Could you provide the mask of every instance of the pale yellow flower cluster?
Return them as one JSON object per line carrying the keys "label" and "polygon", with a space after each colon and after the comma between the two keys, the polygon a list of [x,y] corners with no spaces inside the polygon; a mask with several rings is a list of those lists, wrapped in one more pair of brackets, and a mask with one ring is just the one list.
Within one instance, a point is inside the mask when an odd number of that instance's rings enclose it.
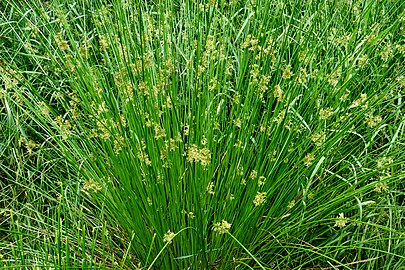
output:
{"label": "pale yellow flower cluster", "polygon": [[281,124],[285,117],[286,111],[284,108],[283,110],[279,111],[278,115],[273,119],[273,122],[276,122],[277,124]]}
{"label": "pale yellow flower cluster", "polygon": [[23,143],[26,149],[28,153],[28,154],[32,154],[33,150],[39,146],[34,142],[34,141],[30,139],[28,140],[27,138],[23,137],[21,137],[19,141],[19,143],[20,147]]}
{"label": "pale yellow flower cluster", "polygon": [[98,182],[93,179],[88,179],[90,180],[86,180],[83,184],[83,190],[88,191],[98,192],[98,191],[102,190],[102,186]]}
{"label": "pale yellow flower cluster", "polygon": [[340,213],[335,222],[335,226],[341,228],[345,227],[347,225],[348,221],[348,219],[344,217],[344,213]]}
{"label": "pale yellow flower cluster", "polygon": [[294,199],[290,201],[287,206],[288,209],[292,209],[295,205],[296,203],[295,199]]}
{"label": "pale yellow flower cluster", "polygon": [[283,92],[280,86],[281,85],[276,85],[274,88],[273,94],[274,96],[277,100],[278,101],[280,102],[283,101],[284,97],[283,96]]}
{"label": "pale yellow flower cluster", "polygon": [[213,230],[219,234],[224,234],[228,232],[231,227],[232,224],[227,222],[228,221],[222,220],[222,222],[215,223],[213,226]]}
{"label": "pale yellow flower cluster", "polygon": [[196,162],[194,163],[199,163],[204,166],[206,166],[210,164],[211,160],[211,153],[209,149],[207,148],[198,148],[198,146],[194,144],[193,144],[189,146],[187,150],[187,161],[189,161],[191,163]]}
{"label": "pale yellow flower cluster", "polygon": [[315,158],[315,155],[311,153],[308,153],[304,158],[304,165],[308,167],[309,166],[311,165]]}
{"label": "pale yellow flower cluster", "polygon": [[250,180],[251,178],[252,180],[257,178],[258,174],[259,173],[255,170],[252,170],[249,176]]}
{"label": "pale yellow flower cluster", "polygon": [[232,103],[235,104],[240,104],[240,102],[241,96],[239,92],[235,92],[235,93],[232,99]]}
{"label": "pale yellow flower cluster", "polygon": [[118,135],[114,136],[114,152],[117,156],[120,153],[126,144],[125,145],[125,140],[123,136],[120,134],[116,134]]}
{"label": "pale yellow flower cluster", "polygon": [[387,61],[392,54],[393,49],[391,45],[387,44],[389,45],[387,45],[382,49],[380,53],[381,59],[385,62]]}
{"label": "pale yellow flower cluster", "polygon": [[69,49],[69,45],[67,41],[62,38],[63,34],[64,33],[60,32],[55,36],[55,40],[60,50],[65,51]]}
{"label": "pale yellow flower cluster", "polygon": [[175,236],[175,233],[170,231],[170,229],[168,232],[164,234],[163,239],[163,240],[165,243],[169,243],[170,244]]}
{"label": "pale yellow flower cluster", "polygon": [[210,182],[207,187],[206,190],[209,194],[213,195],[215,194],[214,189],[214,183],[212,182]]}
{"label": "pale yellow flower cluster", "polygon": [[65,119],[64,120],[62,116],[58,116],[55,118],[55,122],[56,124],[59,128],[63,139],[68,139],[70,136],[72,132],[72,126],[69,120]]}
{"label": "pale yellow flower cluster", "polygon": [[246,38],[246,39],[242,45],[242,48],[248,48],[249,51],[255,51],[257,48],[259,41],[259,40],[250,34],[248,34]]}
{"label": "pale yellow flower cluster", "polygon": [[214,36],[210,35],[208,35],[206,40],[205,49],[202,55],[201,63],[199,64],[197,68],[197,72],[198,76],[199,76],[205,72],[211,63],[213,63],[219,59],[220,59],[223,54],[224,46],[222,45],[218,45],[216,40]]}
{"label": "pale yellow flower cluster", "polygon": [[368,100],[367,102],[368,97],[367,94],[363,93],[360,96],[360,98],[353,101],[353,102],[350,106],[349,108],[354,108],[360,106],[363,108],[367,108],[368,106]]}
{"label": "pale yellow flower cluster", "polygon": [[99,35],[99,40],[100,50],[104,51],[105,50],[109,47],[109,43],[106,36],[104,35]]}
{"label": "pale yellow flower cluster", "polygon": [[241,128],[242,126],[242,121],[240,117],[239,117],[235,119],[234,118],[233,123],[236,127]]}
{"label": "pale yellow flower cluster", "polygon": [[321,132],[314,133],[311,137],[311,141],[315,143],[315,145],[319,147],[320,146],[324,143],[326,139],[326,135],[324,131],[319,131]]}
{"label": "pale yellow flower cluster", "polygon": [[153,127],[154,127],[155,135],[155,139],[165,138],[166,136],[166,132],[164,128],[162,128],[160,124],[156,122],[154,122]]}
{"label": "pale yellow flower cluster", "polygon": [[382,117],[380,115],[372,116],[374,115],[369,115],[365,120],[366,124],[371,128],[376,126],[382,122]]}
{"label": "pale yellow flower cluster", "polygon": [[262,75],[261,74],[260,78],[259,82],[258,80],[257,91],[259,95],[259,98],[263,100],[264,94],[267,92],[268,88],[267,84],[268,85],[270,80],[270,76]]}
{"label": "pale yellow flower cluster", "polygon": [[369,60],[366,54],[362,54],[358,59],[357,62],[359,67],[363,68],[364,67],[367,65]]}
{"label": "pale yellow flower cluster", "polygon": [[338,99],[343,102],[346,101],[349,96],[351,91],[347,89],[346,89],[344,94]]}
{"label": "pale yellow flower cluster", "polygon": [[45,116],[49,115],[50,111],[50,109],[46,103],[42,101],[37,104],[40,106],[40,113],[44,116]]}
{"label": "pale yellow flower cluster", "polygon": [[259,187],[263,186],[266,182],[266,177],[262,176],[260,176],[258,180],[258,185]]}
{"label": "pale yellow flower cluster", "polygon": [[319,116],[320,114],[320,119],[325,120],[326,120],[332,116],[333,114],[333,108],[329,107],[325,109],[320,109]]}
{"label": "pale yellow flower cluster", "polygon": [[308,75],[306,69],[307,68],[300,67],[299,71],[297,75],[297,81],[299,84],[303,84],[307,81]]}
{"label": "pale yellow flower cluster", "polygon": [[377,160],[377,165],[378,169],[382,169],[389,165],[393,164],[394,161],[392,157],[382,157]]}
{"label": "pale yellow flower cluster", "polygon": [[375,191],[378,192],[387,191],[389,187],[388,186],[387,182],[383,181],[385,182],[380,182],[375,184],[374,187],[375,187]]}
{"label": "pale yellow flower cluster", "polygon": [[187,216],[188,218],[193,219],[195,218],[195,216],[194,212],[185,210],[184,208],[181,212],[183,214]]}
{"label": "pale yellow flower cluster", "polygon": [[253,202],[256,207],[261,205],[266,202],[267,192],[258,192],[255,196],[254,200],[253,201]]}
{"label": "pale yellow flower cluster", "polygon": [[282,74],[282,78],[285,79],[290,79],[293,75],[294,77],[294,73],[292,71],[292,66],[290,65],[286,65],[283,70]]}
{"label": "pale yellow flower cluster", "polygon": [[152,164],[152,163],[149,158],[148,154],[146,152],[146,145],[144,140],[142,140],[141,143],[141,148],[139,149],[138,150],[137,156],[140,161],[144,163],[145,163],[146,166],[151,166]]}

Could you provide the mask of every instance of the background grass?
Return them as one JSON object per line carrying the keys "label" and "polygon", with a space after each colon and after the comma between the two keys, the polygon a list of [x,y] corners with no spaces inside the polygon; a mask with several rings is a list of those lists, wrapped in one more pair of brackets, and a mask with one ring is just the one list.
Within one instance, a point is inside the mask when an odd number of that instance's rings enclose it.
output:
{"label": "background grass", "polygon": [[3,268],[55,268],[196,269],[401,269],[405,266],[404,209],[404,93],[405,13],[402,1],[114,1],[50,1],[42,3],[26,0],[1,3],[0,32],[1,99],[0,169],[0,255]]}

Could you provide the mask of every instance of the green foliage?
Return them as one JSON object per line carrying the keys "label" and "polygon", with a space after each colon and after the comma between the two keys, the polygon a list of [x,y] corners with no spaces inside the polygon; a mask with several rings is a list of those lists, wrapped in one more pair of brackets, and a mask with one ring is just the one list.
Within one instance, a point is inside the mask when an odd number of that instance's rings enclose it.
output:
{"label": "green foliage", "polygon": [[0,254],[4,268],[57,267],[61,268],[184,269],[231,269],[235,268],[288,269],[314,268],[331,269],[401,269],[405,263],[405,233],[403,225],[405,189],[404,122],[405,68],[405,14],[403,1],[266,1],[219,1],[57,0],[45,2],[12,0],[2,6],[0,20],[0,169]]}

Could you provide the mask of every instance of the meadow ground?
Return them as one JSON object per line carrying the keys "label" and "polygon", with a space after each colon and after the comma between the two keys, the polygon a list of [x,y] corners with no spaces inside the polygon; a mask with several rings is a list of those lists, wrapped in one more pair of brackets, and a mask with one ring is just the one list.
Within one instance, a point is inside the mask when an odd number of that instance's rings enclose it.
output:
{"label": "meadow ground", "polygon": [[400,0],[206,0],[72,0],[8,0],[0,4],[0,269],[287,269],[405,269],[405,112],[404,108],[405,84],[405,2]]}

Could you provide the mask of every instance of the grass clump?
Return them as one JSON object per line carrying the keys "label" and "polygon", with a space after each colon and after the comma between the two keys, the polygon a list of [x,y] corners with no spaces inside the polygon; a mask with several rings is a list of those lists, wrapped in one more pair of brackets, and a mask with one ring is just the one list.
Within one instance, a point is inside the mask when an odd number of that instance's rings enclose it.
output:
{"label": "grass clump", "polygon": [[210,1],[60,1],[37,2],[27,0],[2,3],[0,22],[1,109],[0,172],[1,183],[0,250],[3,267],[118,268],[145,269],[231,269],[239,267],[269,269],[401,269],[405,263],[404,228],[404,119],[402,102],[404,93],[404,4],[400,1]]}

